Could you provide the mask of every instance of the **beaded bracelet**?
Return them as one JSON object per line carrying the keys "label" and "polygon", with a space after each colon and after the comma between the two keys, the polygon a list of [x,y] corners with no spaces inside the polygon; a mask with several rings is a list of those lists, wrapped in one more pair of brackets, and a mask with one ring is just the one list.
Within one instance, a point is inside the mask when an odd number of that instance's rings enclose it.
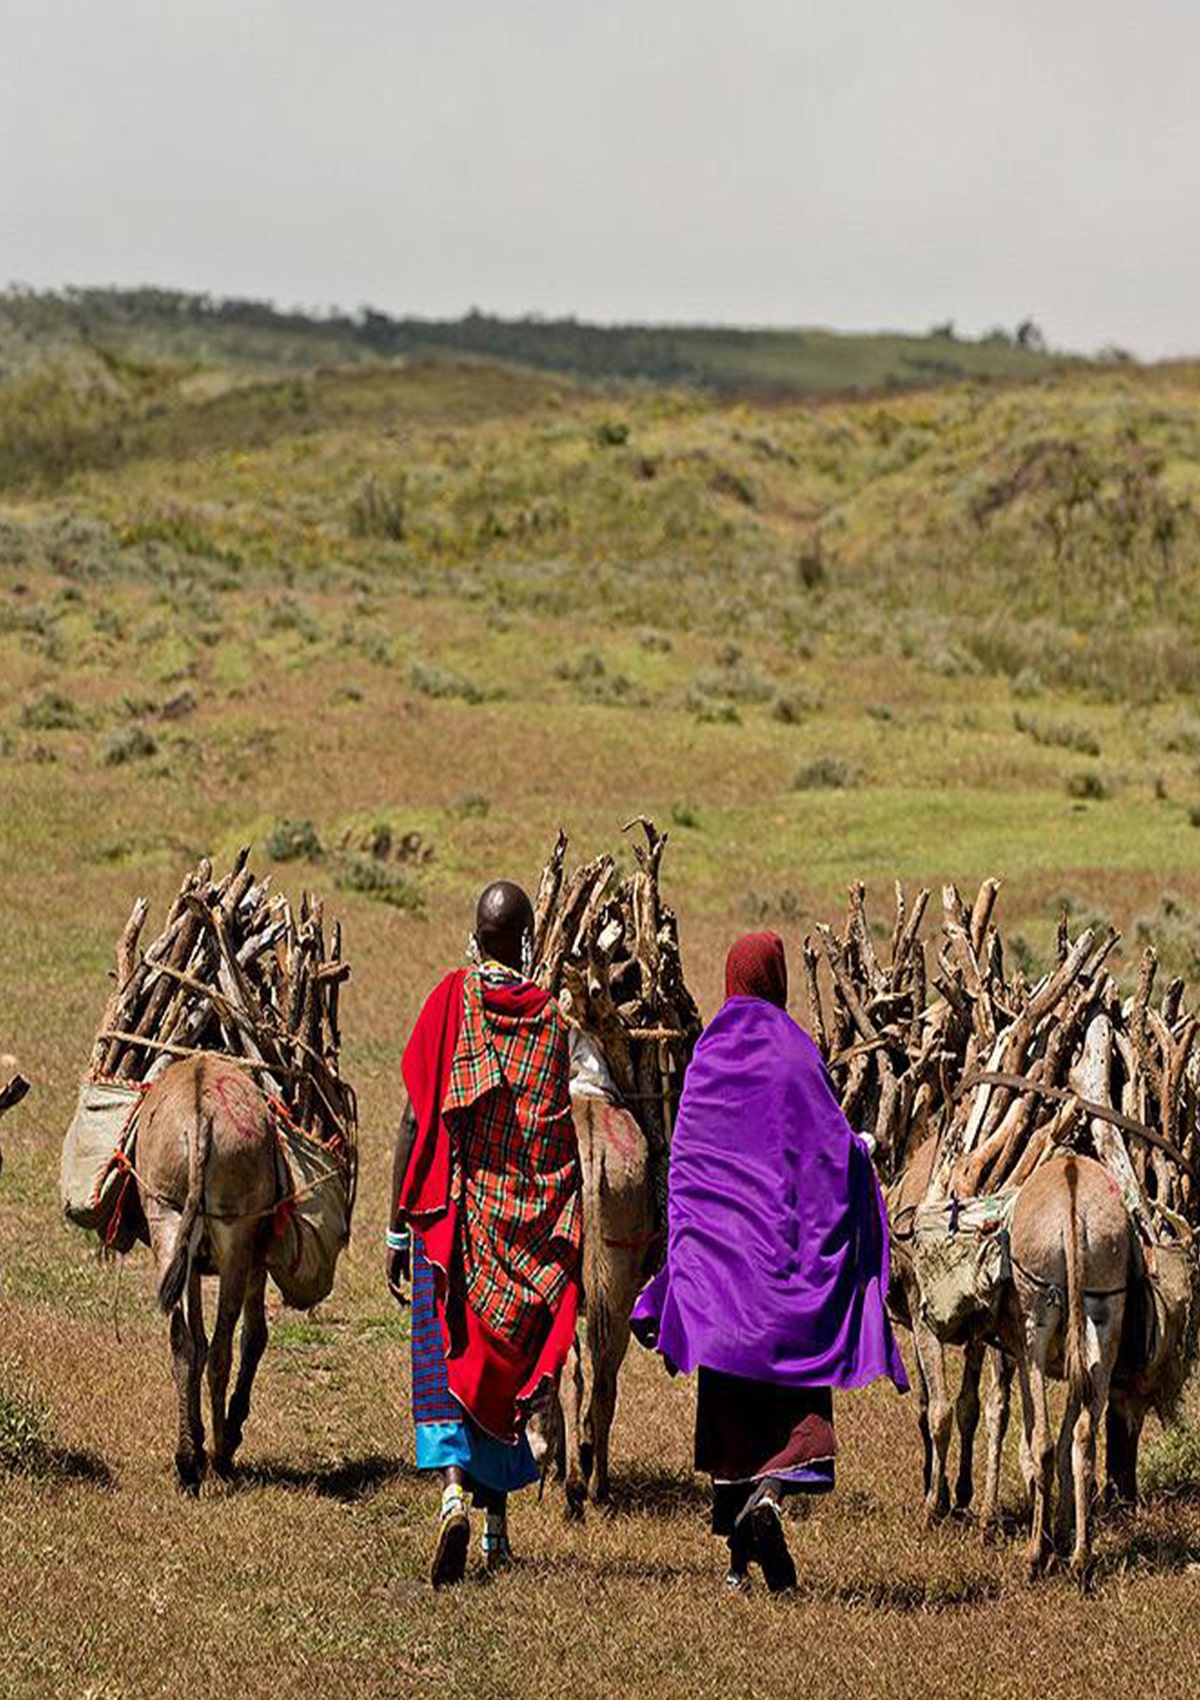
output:
{"label": "beaded bracelet", "polygon": [[388,1230],[386,1234],[386,1241],[387,1249],[394,1251],[404,1251],[409,1249],[410,1243],[410,1235],[407,1229],[398,1231]]}

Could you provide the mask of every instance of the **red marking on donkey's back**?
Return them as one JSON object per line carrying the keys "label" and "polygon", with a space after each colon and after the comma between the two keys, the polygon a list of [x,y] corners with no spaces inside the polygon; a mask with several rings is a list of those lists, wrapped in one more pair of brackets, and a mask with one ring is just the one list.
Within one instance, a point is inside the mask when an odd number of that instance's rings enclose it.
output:
{"label": "red marking on donkey's back", "polygon": [[232,1083],[227,1077],[220,1077],[216,1083],[218,1096],[228,1117],[242,1137],[248,1141],[257,1137],[259,1130],[258,1118],[253,1114],[253,1107],[242,1090],[242,1082],[238,1082],[237,1102],[230,1102],[231,1096],[229,1089]]}

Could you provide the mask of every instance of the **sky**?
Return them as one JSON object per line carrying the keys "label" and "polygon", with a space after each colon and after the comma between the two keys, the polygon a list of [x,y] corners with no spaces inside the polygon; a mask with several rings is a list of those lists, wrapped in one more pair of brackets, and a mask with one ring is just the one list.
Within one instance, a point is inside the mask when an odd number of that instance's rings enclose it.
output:
{"label": "sky", "polygon": [[590,319],[920,329],[950,318],[968,335],[1033,315],[1054,346],[1089,351],[1114,343],[1147,358],[1200,349],[1200,3],[1190,0],[588,0],[0,0],[0,284],[159,284],[311,307],[372,305],[398,314],[570,314]]}

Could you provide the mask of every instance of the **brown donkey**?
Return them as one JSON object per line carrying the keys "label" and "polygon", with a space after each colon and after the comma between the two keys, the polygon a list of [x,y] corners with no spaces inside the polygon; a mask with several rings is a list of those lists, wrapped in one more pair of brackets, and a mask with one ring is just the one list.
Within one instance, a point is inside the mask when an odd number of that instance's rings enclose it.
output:
{"label": "brown donkey", "polygon": [[1053,1551],[1048,1532],[1055,1475],[1055,1452],[1048,1401],[1048,1379],[1061,1378],[1067,1382],[1067,1403],[1057,1449],[1058,1499],[1055,1533],[1062,1546],[1074,1521],[1071,1571],[1083,1575],[1090,1561],[1090,1523],[1094,1500],[1097,1437],[1104,1418],[1121,1342],[1128,1288],[1134,1275],[1134,1228],[1119,1190],[1108,1170],[1093,1159],[1069,1155],[1041,1166],[1021,1190],[1012,1220],[1011,1247],[1016,1312],[1012,1343],[1018,1352],[1033,1488],[1033,1524],[1027,1558],[1032,1573],[1042,1570]]}
{"label": "brown donkey", "polygon": [[[175,1464],[181,1488],[197,1494],[207,1466],[199,1384],[207,1361],[212,1427],[212,1463],[217,1474],[228,1474],[248,1416],[253,1379],[267,1341],[264,1256],[272,1235],[272,1216],[281,1191],[275,1137],[267,1104],[245,1069],[214,1053],[172,1064],[147,1091],[138,1119],[136,1163],[157,1271],[159,1303],[168,1315],[180,1422]],[[204,1328],[201,1280],[205,1274],[219,1277],[218,1309],[210,1347]],[[225,1408],[238,1317],[243,1319],[239,1368],[234,1393]]]}

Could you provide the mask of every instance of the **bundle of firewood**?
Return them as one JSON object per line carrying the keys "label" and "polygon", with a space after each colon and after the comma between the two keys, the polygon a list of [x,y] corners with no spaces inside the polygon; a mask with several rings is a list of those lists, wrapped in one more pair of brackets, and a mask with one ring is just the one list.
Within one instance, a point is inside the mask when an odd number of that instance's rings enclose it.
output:
{"label": "bundle of firewood", "polygon": [[1152,1001],[1157,965],[1153,951],[1145,951],[1135,993],[1124,997],[1108,965],[1119,935],[1087,929],[1073,940],[1060,920],[1055,962],[1032,987],[1019,971],[1007,977],[1002,943],[993,919],[998,882],[986,880],[969,909],[952,886],[945,887],[936,972],[926,993],[925,949],[915,935],[928,898],[922,891],[907,920],[899,887],[891,964],[881,964],[866,920],[862,886],[852,888],[849,920],[843,937],[819,930],[832,984],[832,1019],[826,1021],[814,947],[805,946],[815,1030],[848,1116],[875,1135],[895,1174],[923,1137],[938,1139],[931,1191],[964,1199],[1018,1187],[1046,1157],[1065,1146],[1086,1151],[1109,1167],[1135,1217],[1147,1232],[1173,1231],[1200,1218],[1200,1058],[1194,1049],[1199,1021],[1185,1009],[1183,982],[1173,980],[1158,1006]]}
{"label": "bundle of firewood", "polygon": [[339,1075],[339,992],[350,971],[342,956],[340,923],[333,923],[327,952],[322,902],[305,894],[297,911],[250,871],[248,846],[239,853],[229,874],[216,883],[207,857],[186,877],[157,938],[141,953],[138,947],[150,906],[142,897],[136,901],[117,946],[115,984],[94,1043],[89,1071],[93,1078],[135,1083],[154,1077],[170,1060],[208,1049],[224,1052],[254,1072],[263,1089],[280,1101],[293,1123],[330,1145],[352,1166],[356,1142],[357,1114],[353,1091]]}
{"label": "bundle of firewood", "polygon": [[684,979],[675,913],[661,900],[660,868],[667,837],[640,815],[624,829],[641,828],[645,843],[635,843],[636,870],[614,886],[615,861],[605,854],[565,874],[567,836],[561,831],[541,877],[535,906],[534,977],[558,998],[571,1023],[596,1036],[621,1095],[637,1115],[650,1140],[661,1151],[669,1145],[685,1069],[701,1027],[698,1009]]}
{"label": "bundle of firewood", "polygon": [[[987,880],[968,913],[948,887],[945,946],[937,958],[938,977],[931,989],[926,945],[919,934],[931,894],[922,888],[910,906],[897,881],[889,957],[884,960],[867,919],[863,884],[851,886],[844,932],[818,925],[819,951],[809,937],[804,948],[806,984],[814,1031],[848,1119],[875,1138],[883,1164],[898,1172],[916,1144],[936,1124],[941,1107],[952,1097],[971,1054],[975,1023],[989,1020],[990,1001],[976,997],[986,977],[998,973],[998,947],[991,921],[998,885]],[[823,954],[829,978],[828,1005],[821,988],[820,959]],[[971,1005],[973,992],[980,1004],[977,1013]]]}

